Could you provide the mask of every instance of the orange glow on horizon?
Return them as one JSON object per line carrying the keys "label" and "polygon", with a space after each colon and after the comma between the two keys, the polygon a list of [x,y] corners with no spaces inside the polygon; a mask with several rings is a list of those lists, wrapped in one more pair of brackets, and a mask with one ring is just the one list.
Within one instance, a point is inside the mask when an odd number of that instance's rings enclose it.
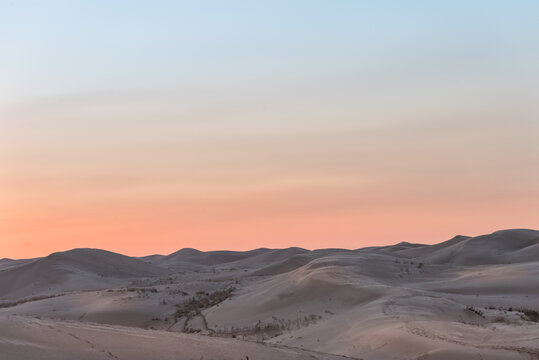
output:
{"label": "orange glow on horizon", "polygon": [[[533,157],[534,146],[522,147],[523,138],[506,136],[514,145],[509,149],[497,147],[496,142],[482,148],[473,147],[476,137],[463,138],[456,132],[443,141],[431,140],[439,130],[430,129],[422,143],[414,137],[415,131],[403,126],[399,131],[386,133],[386,129],[289,136],[270,136],[208,142],[169,143],[139,147],[129,143],[118,144],[118,140],[102,141],[98,152],[89,151],[99,139],[85,139],[87,148],[70,142],[58,147],[40,141],[37,146],[2,154],[7,166],[0,171],[0,257],[21,258],[35,257],[79,247],[100,248],[129,255],[168,254],[186,246],[205,250],[247,250],[260,247],[277,248],[296,246],[310,249],[331,247],[356,248],[402,242],[435,243],[446,240],[457,234],[478,235],[506,228],[537,228],[539,195],[535,180],[539,175],[535,167],[513,159],[524,149]],[[533,171],[523,172],[521,166],[529,166]]]}
{"label": "orange glow on horizon", "polygon": [[[353,249],[368,246],[388,245],[404,241],[419,243],[438,243],[458,234],[479,235],[504,228],[525,227],[535,221],[532,202],[480,204],[469,204],[463,209],[460,204],[415,203],[385,206],[368,205],[363,207],[355,205],[344,209],[332,209],[327,202],[305,209],[294,206],[282,199],[256,199],[243,203],[236,201],[209,203],[197,207],[193,203],[182,206],[182,202],[154,203],[104,203],[92,205],[92,210],[67,206],[47,209],[46,205],[32,209],[19,209],[20,213],[15,213],[2,224],[2,233],[4,244],[0,257],[25,258],[44,256],[50,253],[80,247],[100,248],[133,256],[170,253],[186,246],[203,250],[247,250],[260,247],[278,248],[296,246],[310,249],[336,247]],[[520,208],[521,212],[531,214],[526,219],[520,215],[511,216],[503,207]],[[291,196],[294,202],[300,200]]]}

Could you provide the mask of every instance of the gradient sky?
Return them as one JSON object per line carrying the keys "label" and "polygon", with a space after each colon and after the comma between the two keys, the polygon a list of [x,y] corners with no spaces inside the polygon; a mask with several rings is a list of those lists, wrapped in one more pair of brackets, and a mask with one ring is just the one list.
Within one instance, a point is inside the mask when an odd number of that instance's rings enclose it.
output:
{"label": "gradient sky", "polygon": [[307,248],[336,247],[356,248],[404,241],[435,243],[459,234],[476,235],[506,228],[539,228],[539,2],[533,1],[106,1],[0,1],[0,257],[25,258],[77,247],[97,247],[132,255],[172,252],[186,246],[204,250],[299,246]]}

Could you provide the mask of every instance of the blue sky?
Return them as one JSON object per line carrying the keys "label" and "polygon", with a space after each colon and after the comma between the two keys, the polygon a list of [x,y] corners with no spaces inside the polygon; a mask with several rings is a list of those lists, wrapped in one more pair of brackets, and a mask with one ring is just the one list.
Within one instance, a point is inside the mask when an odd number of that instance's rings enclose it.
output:
{"label": "blue sky", "polygon": [[428,77],[461,77],[466,82],[480,81],[482,76],[492,77],[494,71],[501,76],[523,76],[522,72],[534,70],[538,59],[538,27],[536,23],[539,5],[535,2],[471,1],[432,2],[428,1],[212,1],[183,2],[179,1],[32,1],[5,1],[0,4],[1,76],[5,80],[1,90],[4,103],[76,92],[121,91],[146,91],[195,87],[260,86],[277,82],[301,81],[301,77],[368,76],[379,77],[382,83],[389,83],[405,76],[414,76],[419,81],[428,81]]}

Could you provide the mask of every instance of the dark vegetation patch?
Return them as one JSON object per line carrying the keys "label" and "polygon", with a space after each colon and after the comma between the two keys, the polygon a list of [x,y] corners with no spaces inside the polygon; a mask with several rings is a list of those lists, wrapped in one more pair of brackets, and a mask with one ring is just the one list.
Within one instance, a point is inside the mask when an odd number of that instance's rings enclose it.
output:
{"label": "dark vegetation patch", "polygon": [[468,306],[466,309],[466,310],[471,312],[481,317],[481,318],[485,318],[483,311],[482,311],[479,309],[472,306]]}
{"label": "dark vegetation patch", "polygon": [[523,313],[524,318],[522,319],[535,322],[539,322],[539,312],[535,310],[531,309],[521,308],[516,311]]}
{"label": "dark vegetation patch", "polygon": [[37,296],[26,298],[16,300],[12,301],[8,301],[0,302],[0,308],[7,308],[12,307],[29,302],[38,301],[61,296],[65,295],[67,294],[57,294],[53,295],[47,295]]}
{"label": "dark vegetation patch", "polygon": [[[509,313],[513,312],[520,313],[520,318],[523,320],[533,322],[539,322],[539,311],[532,309],[520,307],[497,307],[492,305],[484,308],[490,310],[496,310],[500,311],[504,313]],[[469,305],[466,309],[469,311],[473,312],[479,316],[485,319],[485,315],[483,311],[479,309]],[[504,322],[505,318],[500,315],[496,317],[496,322]]]}
{"label": "dark vegetation patch", "polygon": [[202,310],[212,307],[222,302],[230,297],[232,293],[235,289],[234,287],[230,287],[222,290],[217,290],[213,292],[207,292],[201,291],[197,292],[195,296],[190,298],[187,302],[179,305],[177,305],[178,309],[173,316],[177,319],[183,317],[191,317],[200,314]]}
{"label": "dark vegetation patch", "polygon": [[258,321],[257,323],[251,326],[238,328],[233,326],[218,330],[214,330],[214,335],[236,338],[240,338],[253,340],[264,340],[282,335],[287,332],[314,324],[324,317],[314,314],[304,316],[293,319],[280,319],[276,317],[272,317],[271,321],[267,322]]}
{"label": "dark vegetation patch", "polygon": [[132,287],[125,289],[129,292],[135,292],[135,291],[140,294],[143,293],[149,292],[150,293],[157,293],[158,291],[157,289],[153,287],[151,288],[139,288]]}

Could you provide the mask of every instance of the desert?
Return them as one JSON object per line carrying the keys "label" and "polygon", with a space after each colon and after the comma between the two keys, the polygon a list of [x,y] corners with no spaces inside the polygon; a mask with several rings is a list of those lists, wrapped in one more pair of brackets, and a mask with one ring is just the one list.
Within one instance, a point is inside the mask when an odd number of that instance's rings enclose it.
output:
{"label": "desert", "polygon": [[0,259],[0,351],[2,360],[35,359],[312,359],[539,359],[539,230],[511,229],[475,237],[459,236],[435,245],[400,243],[390,246],[361,248],[356,250],[338,249],[307,250],[300,248],[274,249],[261,248],[249,251],[203,251],[183,249],[169,255],[154,255],[137,258],[96,249],[77,249],[52,254],[42,258],[18,260]]}
{"label": "desert", "polygon": [[142,1],[0,0],[0,360],[539,360],[539,0],[455,1],[172,0]]}

